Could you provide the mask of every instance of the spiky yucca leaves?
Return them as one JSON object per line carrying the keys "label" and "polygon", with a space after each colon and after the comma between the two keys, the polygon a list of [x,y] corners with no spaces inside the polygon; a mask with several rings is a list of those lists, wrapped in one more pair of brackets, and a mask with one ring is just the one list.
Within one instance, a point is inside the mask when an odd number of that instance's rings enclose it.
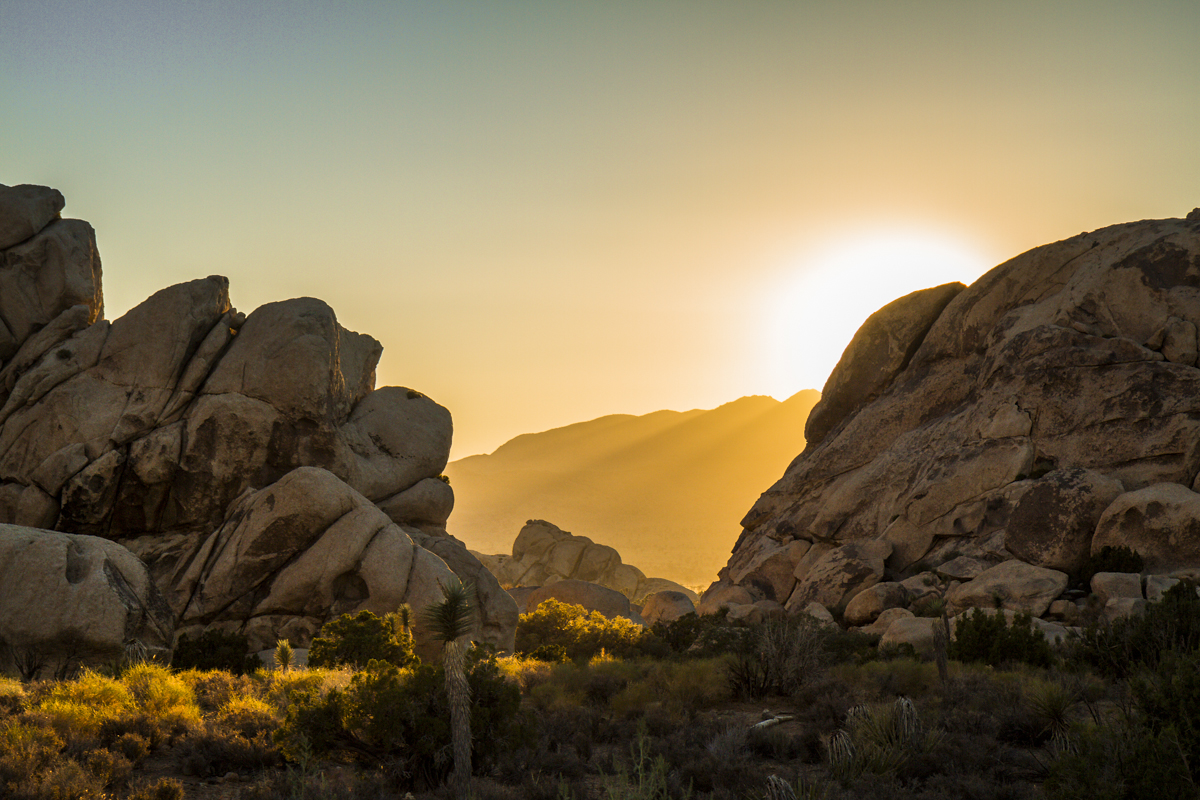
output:
{"label": "spiky yucca leaves", "polygon": [[941,731],[925,731],[920,721],[915,707],[907,697],[900,697],[892,705],[856,706],[848,712],[844,727],[826,740],[826,749],[832,775],[839,781],[846,782],[853,780],[865,773],[888,775],[896,773],[916,754],[929,752],[940,746],[943,737]]}
{"label": "spiky yucca leaves", "polygon": [[274,653],[274,659],[277,666],[280,670],[285,671],[289,669],[293,659],[293,649],[290,643],[287,639],[278,639]]}
{"label": "spiky yucca leaves", "polygon": [[431,635],[443,643],[446,684],[451,713],[451,732],[454,766],[452,779],[454,795],[459,800],[467,800],[470,790],[471,756],[470,710],[471,698],[465,663],[469,642],[464,640],[473,627],[475,612],[471,590],[457,580],[442,585],[443,600],[428,607],[424,615],[425,626]]}
{"label": "spiky yucca leaves", "polygon": [[411,630],[414,622],[412,608],[406,603],[400,605],[393,615],[395,622],[403,633],[411,637]]}

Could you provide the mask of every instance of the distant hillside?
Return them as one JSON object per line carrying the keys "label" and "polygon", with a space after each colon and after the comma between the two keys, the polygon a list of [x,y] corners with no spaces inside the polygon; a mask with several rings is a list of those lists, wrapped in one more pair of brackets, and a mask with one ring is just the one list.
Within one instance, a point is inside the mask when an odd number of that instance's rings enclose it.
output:
{"label": "distant hillside", "polygon": [[692,586],[709,584],[726,562],[741,530],[740,521],[765,488],[775,483],[804,444],[804,422],[821,394],[807,389],[783,402],[764,396],[745,397],[712,410],[662,411],[643,416],[615,415],[513,439],[489,455],[470,456],[446,467],[457,501],[446,528],[475,551],[509,554],[515,538],[528,519],[545,519],[563,529],[617,549],[626,563],[636,564],[646,572]]}

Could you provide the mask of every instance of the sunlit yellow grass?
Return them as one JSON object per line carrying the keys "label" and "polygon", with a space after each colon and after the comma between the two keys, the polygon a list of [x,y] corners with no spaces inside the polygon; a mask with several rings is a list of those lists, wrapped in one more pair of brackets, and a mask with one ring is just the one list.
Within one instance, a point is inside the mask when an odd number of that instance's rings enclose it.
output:
{"label": "sunlit yellow grass", "polygon": [[0,675],[0,710],[10,701],[14,703],[24,699],[26,695],[24,687],[18,680]]}
{"label": "sunlit yellow grass", "polygon": [[121,677],[121,682],[129,689],[140,712],[161,721],[168,730],[188,729],[197,727],[201,720],[201,713],[191,686],[179,676],[171,673],[169,669],[157,664],[144,663],[129,667]]}
{"label": "sunlit yellow grass", "polygon": [[274,729],[283,721],[283,715],[262,699],[248,694],[242,694],[231,698],[216,714],[215,721],[221,730],[234,731],[247,738],[251,738],[259,732]]}
{"label": "sunlit yellow grass", "polygon": [[594,703],[596,686],[616,687],[606,704],[617,714],[639,714],[650,708],[658,708],[670,714],[683,714],[715,706],[730,699],[726,657],[690,660],[686,662],[662,662],[640,659],[626,661],[601,655],[585,665],[570,663],[554,664],[516,657],[499,660],[502,671],[519,681],[531,704],[540,710],[551,711],[587,704],[591,690]]}
{"label": "sunlit yellow grass", "polygon": [[496,661],[497,665],[502,674],[518,683],[522,691],[527,693],[535,686],[545,682],[550,677],[553,665],[545,661],[520,655],[499,657]]}
{"label": "sunlit yellow grass", "polygon": [[202,711],[206,713],[214,713],[229,702],[232,697],[252,691],[261,691],[261,682],[250,676],[238,676],[223,670],[208,670],[186,669],[175,674],[191,688]]}
{"label": "sunlit yellow grass", "polygon": [[323,696],[333,689],[342,689],[349,685],[355,671],[348,668],[296,668],[285,671],[277,670],[268,673],[264,679],[264,696],[268,704],[274,707],[281,715],[295,699],[308,696]]}
{"label": "sunlit yellow grass", "polygon": [[95,736],[104,722],[122,718],[136,709],[133,693],[119,681],[86,669],[76,680],[55,683],[35,705],[34,711],[48,722],[60,736],[70,739],[80,735]]}

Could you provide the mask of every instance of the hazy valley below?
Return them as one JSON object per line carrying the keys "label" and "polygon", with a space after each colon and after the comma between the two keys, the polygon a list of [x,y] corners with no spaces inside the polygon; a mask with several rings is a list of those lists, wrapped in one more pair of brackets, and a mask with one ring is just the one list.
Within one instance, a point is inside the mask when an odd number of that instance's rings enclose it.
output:
{"label": "hazy valley below", "polygon": [[807,389],[782,402],[766,396],[744,397],[711,410],[661,411],[642,416],[613,415],[548,431],[518,436],[491,453],[453,461],[446,469],[457,499],[447,529],[474,551],[509,554],[516,535],[528,519],[545,519],[568,531],[616,548],[625,562],[687,586],[703,588],[716,579],[741,531],[740,521],[765,489],[773,484],[804,445],[804,423],[821,393]]}

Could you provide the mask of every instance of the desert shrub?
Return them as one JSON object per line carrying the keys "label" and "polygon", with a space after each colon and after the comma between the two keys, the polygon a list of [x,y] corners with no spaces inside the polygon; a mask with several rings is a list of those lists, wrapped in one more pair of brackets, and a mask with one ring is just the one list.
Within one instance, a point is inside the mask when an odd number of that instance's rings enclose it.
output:
{"label": "desert shrub", "polygon": [[1099,624],[1087,627],[1081,634],[1072,638],[1069,649],[1069,659],[1073,664],[1091,666],[1106,676],[1127,679],[1143,667],[1153,669],[1170,653],[1190,654],[1200,648],[1200,599],[1195,582],[1183,581],[1168,589],[1158,603],[1149,604],[1142,615],[1118,618],[1110,624]]}
{"label": "desert shrub", "polygon": [[[536,609],[521,616],[517,627],[515,649],[518,654],[533,655],[541,648],[557,647],[571,660],[586,661],[603,651],[622,658],[637,655],[643,635],[643,627],[625,618],[608,619],[598,612],[587,612],[582,606],[549,599],[541,603]],[[540,650],[553,660],[558,651]]]}
{"label": "desert shrub", "polygon": [[343,689],[348,686],[354,673],[349,669],[310,668],[301,670],[273,671],[263,681],[262,698],[282,717],[290,706],[298,702],[311,702],[313,698],[322,698],[328,695],[331,691]]}
{"label": "desert shrub", "polygon": [[182,800],[185,796],[183,784],[177,779],[173,778],[161,778],[152,783],[145,783],[137,787],[129,796],[129,800]]}
{"label": "desert shrub", "polygon": [[325,623],[311,644],[307,663],[312,667],[351,666],[362,670],[373,659],[402,668],[413,664],[418,660],[413,652],[411,638],[401,629],[392,614],[381,618],[369,611],[364,610],[354,614],[346,614]]}
{"label": "desert shrub", "polygon": [[805,683],[816,679],[831,661],[828,645],[834,635],[830,629],[808,615],[781,620],[774,620],[754,628],[750,644],[735,655],[729,667],[729,685],[732,692],[741,697],[756,698],[771,694],[795,694]]}
{"label": "desert shrub", "polygon": [[847,684],[861,691],[868,697],[892,698],[902,696],[913,698],[925,697],[939,685],[936,665],[911,658],[897,658],[889,661],[869,661],[862,663],[850,663],[838,665],[831,669],[831,674]]}
{"label": "desert shrub", "polygon": [[231,771],[259,770],[280,765],[283,759],[280,750],[273,737],[273,729],[246,725],[239,729],[226,727],[218,720],[208,720],[202,730],[185,737],[175,748],[175,757],[184,764],[187,773],[204,777],[219,776]]}
{"label": "desert shrub", "polygon": [[1031,615],[1026,612],[1016,614],[1010,626],[1003,613],[989,614],[974,608],[969,614],[959,620],[949,650],[950,657],[965,662],[980,662],[995,666],[1020,663],[1041,667],[1049,667],[1053,662],[1053,653],[1044,635],[1033,625]]}
{"label": "desert shrub", "polygon": [[[433,786],[441,782],[451,769],[449,704],[445,689],[445,678],[442,666],[428,665],[402,669],[384,662],[371,661],[366,670],[355,674],[346,688],[330,690],[325,696],[314,693],[296,695],[275,738],[288,759],[299,762],[312,756],[334,751],[379,764],[388,759],[396,760],[412,782]],[[490,656],[474,650],[468,672],[472,700],[471,717],[473,766],[477,769],[491,764],[500,752],[522,734],[519,713],[520,691],[516,683],[506,678]]]}
{"label": "desert shrub", "polygon": [[1129,546],[1116,546],[1106,545],[1098,552],[1089,556],[1080,570],[1077,579],[1077,585],[1082,588],[1089,589],[1093,577],[1099,572],[1140,573],[1144,567],[1144,558]]}
{"label": "desert shrub", "polygon": [[200,724],[201,713],[194,694],[188,682],[161,665],[142,663],[127,668],[122,674],[120,680],[130,691],[138,712],[158,721],[161,726],[172,734],[181,733]]}
{"label": "desert shrub", "polygon": [[200,670],[190,669],[176,673],[191,689],[202,712],[208,714],[214,713],[224,706],[234,697],[250,694],[253,687],[259,686],[251,676],[233,674],[223,670]]}
{"label": "desert shrub", "polygon": [[1189,766],[1192,778],[1200,781],[1200,650],[1184,655],[1174,650],[1163,655],[1153,670],[1145,670],[1134,677],[1130,684],[1135,702],[1140,714],[1139,721],[1156,736],[1172,736],[1176,742],[1181,755]]}
{"label": "desert shrub", "polygon": [[63,740],[52,730],[39,725],[14,720],[0,726],[0,791],[7,785],[11,789],[18,786],[35,784],[38,776],[48,771],[62,759],[61,754],[64,744]]}
{"label": "desert shrub", "polygon": [[86,752],[78,760],[85,769],[95,780],[98,785],[109,790],[124,788],[132,772],[133,766],[129,759],[125,758],[121,753],[102,748],[98,748]]}
{"label": "desert shrub", "polygon": [[84,671],[76,680],[50,683],[48,691],[33,704],[33,713],[52,727],[67,741],[86,737],[97,738],[105,723],[122,719],[133,714],[136,708],[133,694],[121,681],[91,671]]}
{"label": "desert shrub", "polygon": [[516,655],[496,658],[496,663],[501,672],[510,679],[516,681],[524,693],[528,693],[533,687],[544,683],[549,679],[552,667],[550,663],[532,656],[523,656]]}
{"label": "desert shrub", "polygon": [[0,719],[12,714],[16,714],[23,710],[26,696],[24,687],[18,680],[0,675]]}
{"label": "desert shrub", "polygon": [[110,749],[120,753],[133,764],[137,764],[149,754],[150,747],[147,739],[139,734],[128,732],[124,732],[112,739],[109,745]]}
{"label": "desert shrub", "polygon": [[548,663],[562,663],[570,660],[566,650],[561,644],[546,644],[537,647],[532,651],[526,654],[529,658]]}
{"label": "desert shrub", "polygon": [[728,678],[728,658],[710,658],[681,662],[635,662],[635,671],[627,676],[627,685],[610,699],[609,706],[614,713],[627,716],[644,714],[648,709],[658,711],[668,718],[688,717],[698,711],[712,707],[729,699],[731,695]]}
{"label": "desert shrub", "polygon": [[818,760],[820,755],[820,740],[812,736],[787,730],[778,726],[760,728],[756,726],[749,729],[746,735],[746,745],[749,751],[761,758],[783,761],[792,761],[798,759],[807,762]]}
{"label": "desert shrub", "polygon": [[660,658],[671,655],[704,658],[738,652],[753,635],[749,626],[732,624],[727,621],[728,608],[722,608],[718,613],[701,616],[693,612],[670,622],[658,622],[650,629],[639,647],[647,655]]}
{"label": "desert shrub", "polygon": [[1175,731],[1169,727],[1157,732],[1127,720],[1108,726],[1089,726],[1079,731],[1051,764],[1044,786],[1046,796],[1055,800],[1139,800],[1152,797],[1168,797],[1192,800],[1199,796]]}
{"label": "desert shrub", "polygon": [[181,635],[176,643],[171,663],[172,667],[178,670],[190,669],[205,670],[224,670],[239,676],[260,670],[262,665],[257,656],[249,652],[249,643],[246,636],[236,632],[211,629],[204,632],[194,641],[186,634]]}
{"label": "desert shrub", "polygon": [[852,663],[863,663],[883,658],[887,659],[901,656],[906,651],[900,650],[892,650],[881,652],[878,646],[881,637],[877,634],[870,634],[859,631],[844,630],[838,627],[828,626],[820,630],[824,636],[822,643],[826,661],[831,664]]}
{"label": "desert shrub", "polygon": [[35,781],[18,786],[12,793],[12,800],[107,800],[108,796],[102,784],[78,763],[69,759],[63,759]]}
{"label": "desert shrub", "polygon": [[249,738],[274,728],[280,720],[273,709],[264,700],[248,695],[240,695],[230,699],[216,714],[216,722],[224,729]]}
{"label": "desert shrub", "polygon": [[618,764],[615,774],[608,777],[605,782],[606,796],[611,800],[672,800],[676,798],[692,798],[692,786],[682,787],[671,778],[666,760],[662,755],[654,755],[650,737],[645,727],[641,726],[634,741],[630,745],[630,762]]}
{"label": "desert shrub", "polygon": [[848,714],[843,728],[828,739],[826,746],[830,773],[837,780],[847,784],[866,773],[878,775],[897,775],[912,759],[936,750],[942,742],[943,734],[939,731],[925,729],[912,702],[906,698],[898,698],[894,703],[871,706],[855,706]]}

